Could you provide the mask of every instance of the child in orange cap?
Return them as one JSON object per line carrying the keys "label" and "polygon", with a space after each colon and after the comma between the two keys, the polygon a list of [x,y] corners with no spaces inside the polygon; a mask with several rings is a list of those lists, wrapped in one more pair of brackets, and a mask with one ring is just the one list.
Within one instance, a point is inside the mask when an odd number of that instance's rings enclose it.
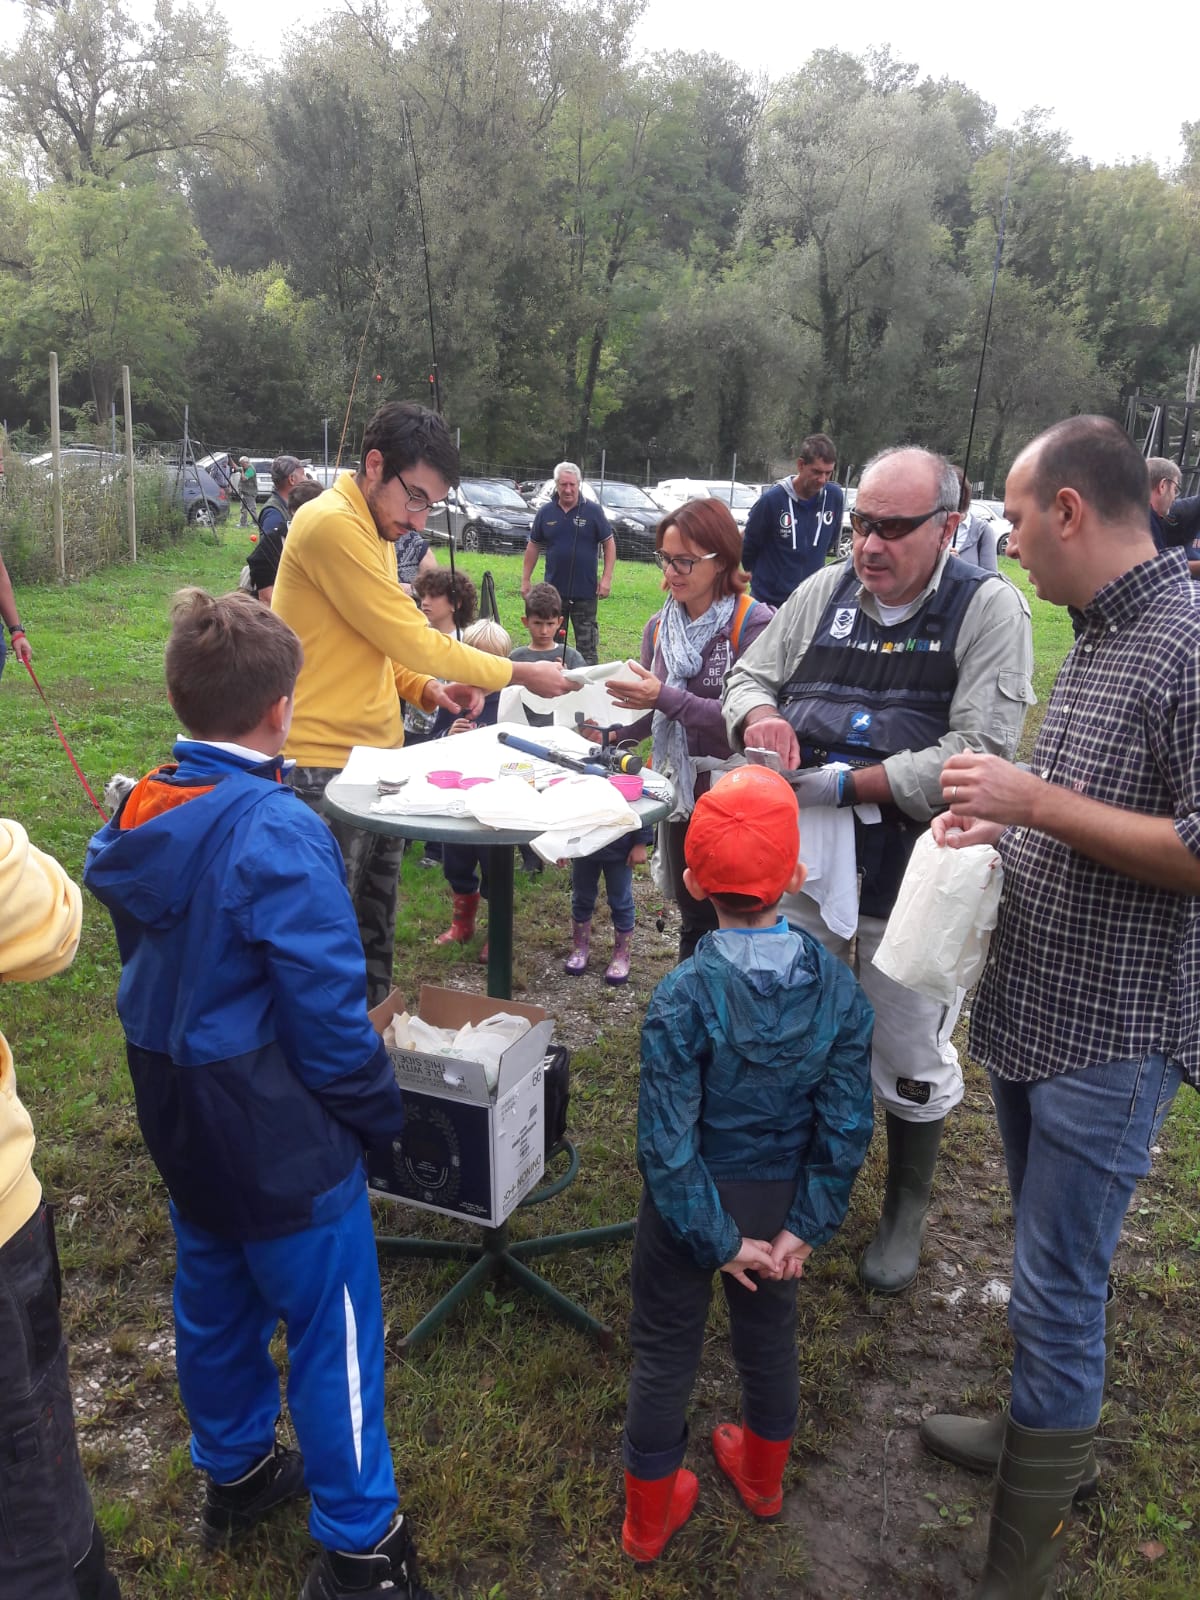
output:
{"label": "child in orange cap", "polygon": [[799,1409],[795,1320],[797,1283],[808,1255],[839,1228],[871,1136],[870,1039],[874,1016],[850,970],[778,914],[779,899],[802,885],[797,802],[786,780],[765,768],[745,765],[727,774],[697,801],[685,843],[685,886],[696,899],[711,898],[720,926],[656,987],[642,1031],[637,1161],[644,1180],[633,1258],[631,1336],[634,1353],[623,1445],[626,1491],[623,1549],[637,1562],[653,1561],[696,1505],[698,1479],[682,1467],[687,1441],[687,1408],[702,1348],[714,1271],[720,1270],[729,1312],[732,1349],[741,1380],[743,1424],[720,1423],[711,1438],[717,1463],[755,1517],[772,1517],[781,1510],[783,1472]]}

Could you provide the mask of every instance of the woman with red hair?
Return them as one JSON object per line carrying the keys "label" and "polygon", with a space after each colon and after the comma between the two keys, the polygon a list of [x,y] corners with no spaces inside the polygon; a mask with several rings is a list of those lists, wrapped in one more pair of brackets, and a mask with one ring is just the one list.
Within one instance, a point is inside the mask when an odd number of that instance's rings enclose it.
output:
{"label": "woman with red hair", "polygon": [[711,902],[694,900],[683,885],[684,841],[696,799],[708,789],[714,772],[724,771],[732,753],[721,712],[721,687],[734,661],[767,626],[774,608],[750,598],[741,564],[741,535],[727,505],[714,497],[691,500],[665,516],[656,531],[656,559],[663,572],[664,605],[646,624],[641,642],[640,667],[631,663],[631,675],[610,680],[607,693],[620,706],[648,713],[625,731],[628,738],[653,737],[653,767],[671,778],[675,788],[675,808],[659,829],[657,849],[663,853],[665,879],[681,911],[680,961],[690,956],[702,934],[718,927]]}

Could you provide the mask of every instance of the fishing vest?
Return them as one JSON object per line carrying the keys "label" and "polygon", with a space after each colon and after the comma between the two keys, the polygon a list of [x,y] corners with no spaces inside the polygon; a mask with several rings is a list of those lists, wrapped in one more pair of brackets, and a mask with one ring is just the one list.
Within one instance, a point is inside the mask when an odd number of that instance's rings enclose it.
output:
{"label": "fishing vest", "polygon": [[[854,766],[872,765],[903,750],[920,750],[935,745],[949,730],[950,709],[958,680],[955,647],[964,616],[980,584],[996,576],[956,559],[945,564],[937,589],[910,618],[889,626],[873,620],[856,602],[860,581],[850,562],[828,601],[809,647],[778,695],[779,711],[797,733],[804,767],[838,759]],[[907,816],[895,805],[885,805],[881,824],[865,825],[855,818],[858,863],[863,876],[859,911],[869,916],[886,916],[892,908],[913,844],[929,824]]]}

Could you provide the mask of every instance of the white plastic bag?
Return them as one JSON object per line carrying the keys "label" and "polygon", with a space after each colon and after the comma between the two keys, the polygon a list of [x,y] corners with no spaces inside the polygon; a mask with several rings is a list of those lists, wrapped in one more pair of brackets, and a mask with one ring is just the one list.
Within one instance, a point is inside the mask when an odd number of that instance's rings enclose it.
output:
{"label": "white plastic bag", "polygon": [[874,957],[874,965],[892,979],[942,1005],[953,1005],[960,989],[970,988],[982,971],[992,930],[997,920],[1003,877],[999,854],[988,844],[959,849],[938,847],[929,831],[917,840],[882,941]]}

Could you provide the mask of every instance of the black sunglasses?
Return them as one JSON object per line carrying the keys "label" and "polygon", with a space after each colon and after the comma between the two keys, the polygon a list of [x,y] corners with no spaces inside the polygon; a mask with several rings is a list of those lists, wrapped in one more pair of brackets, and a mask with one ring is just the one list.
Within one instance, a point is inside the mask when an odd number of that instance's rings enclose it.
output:
{"label": "black sunglasses", "polygon": [[873,534],[886,542],[902,539],[936,516],[950,515],[949,508],[939,508],[914,516],[891,516],[880,518],[872,518],[853,510],[849,512],[849,519],[854,535],[864,539]]}

